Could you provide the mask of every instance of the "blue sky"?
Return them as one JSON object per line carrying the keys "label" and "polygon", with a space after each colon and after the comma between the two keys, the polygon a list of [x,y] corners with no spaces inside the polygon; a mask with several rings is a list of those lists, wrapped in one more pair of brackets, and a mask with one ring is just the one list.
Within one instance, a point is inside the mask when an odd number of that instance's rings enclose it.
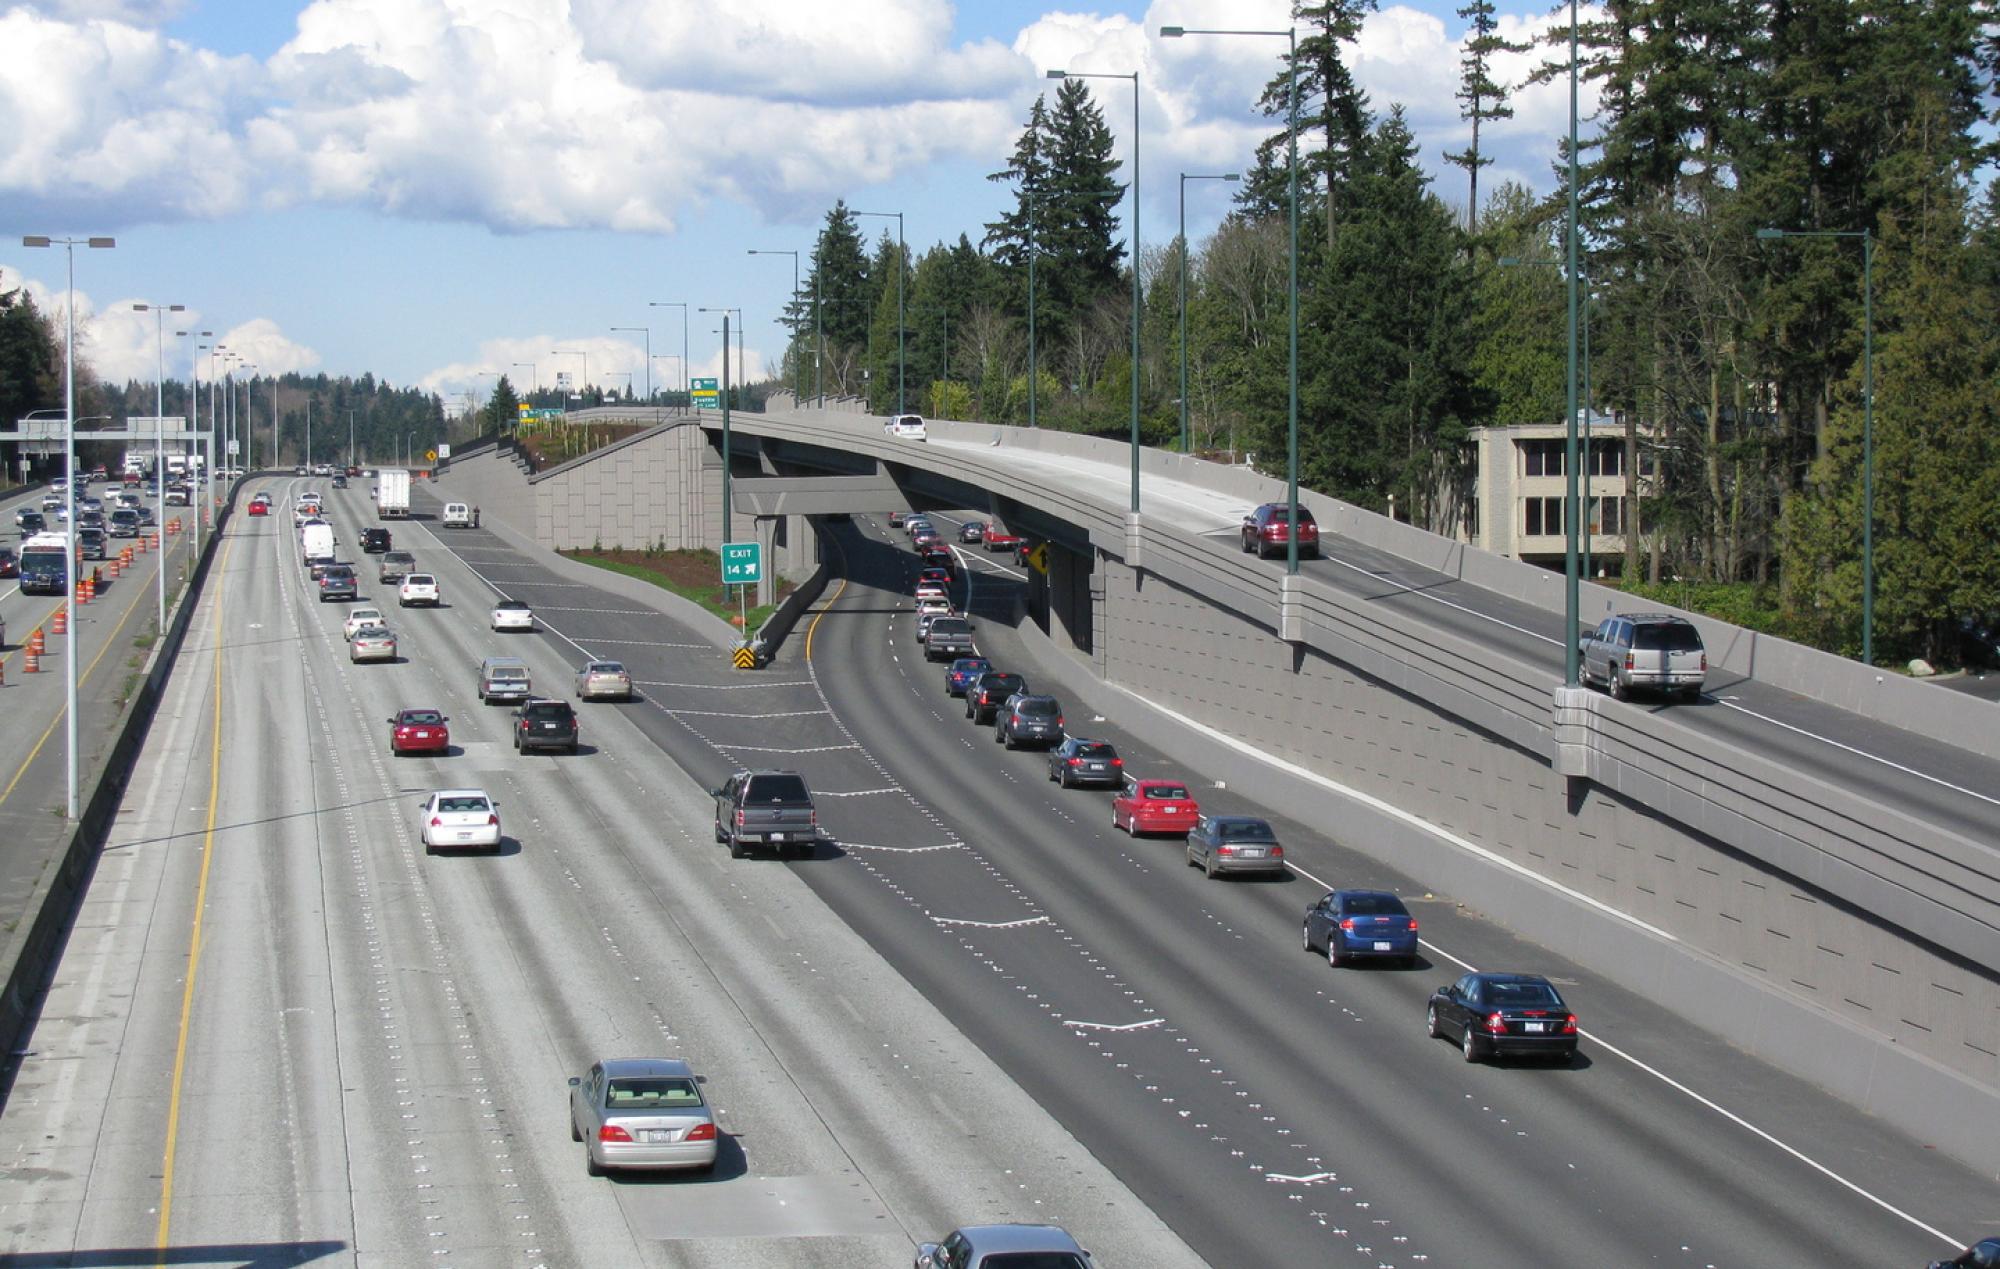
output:
{"label": "blue sky", "polygon": [[[1158,40],[1159,24],[1285,26],[1283,0],[1156,0],[1078,8],[930,0],[215,0],[0,0],[0,286],[60,287],[61,255],[18,247],[20,234],[116,234],[118,249],[78,255],[79,308],[93,362],[110,377],[152,377],[153,327],[129,310],[133,300],[175,303],[262,369],[363,372],[448,392],[489,390],[494,369],[523,382],[586,366],[593,382],[644,387],[643,339],[610,328],[651,325],[654,355],[680,354],[680,311],[648,307],[657,300],[743,308],[752,369],[782,353],[777,319],[793,285],[789,259],[744,254],[750,249],[807,251],[830,202],[905,212],[912,247],[981,234],[1006,194],[983,177],[1001,166],[1048,66],[1142,72],[1142,236],[1155,245],[1172,235],[1177,171],[1237,170],[1268,126],[1249,106],[1276,65],[1275,40]],[[1404,0],[1372,16],[1351,58],[1379,108],[1405,103],[1443,195],[1462,203],[1464,175],[1436,157],[1465,140],[1453,101],[1463,0]],[[1487,132],[1499,164],[1482,174],[1482,187],[1509,175],[1544,189],[1567,102],[1558,88],[1520,93],[1517,118]],[[687,333],[693,374],[713,373],[720,354],[712,318],[694,314]],[[1227,206],[1222,186],[1190,185],[1189,230],[1199,241]],[[1099,80],[1122,156],[1129,146],[1129,87]],[[1516,32],[1548,23],[1544,4],[1499,4]],[[189,348],[169,342],[170,373],[185,374]],[[655,382],[677,380],[679,361],[655,360]]]}

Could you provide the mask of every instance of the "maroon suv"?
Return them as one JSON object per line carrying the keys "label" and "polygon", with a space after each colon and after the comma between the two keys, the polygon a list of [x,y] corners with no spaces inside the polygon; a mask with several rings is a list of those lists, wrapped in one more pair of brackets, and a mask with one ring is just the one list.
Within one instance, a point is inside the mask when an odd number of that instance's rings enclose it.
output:
{"label": "maroon suv", "polygon": [[[1254,550],[1261,559],[1285,553],[1289,541],[1290,523],[1289,506],[1285,503],[1267,503],[1257,507],[1246,516],[1241,527],[1241,548],[1246,554]],[[1319,554],[1319,532],[1310,510],[1302,505],[1298,509],[1298,553],[1301,558],[1317,558]]]}

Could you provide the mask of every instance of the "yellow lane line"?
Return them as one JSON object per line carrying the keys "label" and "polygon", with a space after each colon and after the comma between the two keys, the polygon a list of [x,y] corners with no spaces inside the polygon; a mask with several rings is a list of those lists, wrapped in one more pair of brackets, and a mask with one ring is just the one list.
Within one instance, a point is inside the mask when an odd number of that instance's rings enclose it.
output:
{"label": "yellow lane line", "polygon": [[[171,1222],[176,1149],[187,1047],[202,943],[203,918],[213,852],[215,827],[218,815],[222,741],[222,667],[224,595],[218,585],[215,609],[215,643],[212,672],[213,680],[211,766],[210,790],[177,1040],[168,1113],[156,1245],[159,1252],[158,1269],[165,1269]],[[226,539],[216,567],[218,579],[226,575],[226,563],[234,538]]]}
{"label": "yellow lane line", "polygon": [[820,621],[841,597],[848,585],[848,579],[844,572],[844,554],[837,542],[833,544],[842,557],[843,573],[840,583],[833,596],[820,609],[809,624],[805,644],[804,660],[809,664],[812,659],[813,639]]}
{"label": "yellow lane line", "polygon": [[[66,701],[60,705],[51,722],[0,795],[0,806],[3,806],[64,717],[67,707]],[[78,679],[79,687],[86,681],[107,652],[117,644],[118,636],[131,616],[141,607],[142,599],[135,593],[133,600],[127,604],[125,613],[107,636],[104,645],[84,669]],[[163,567],[169,556],[163,554],[160,558]],[[4,658],[0,658],[0,664],[4,664]]]}

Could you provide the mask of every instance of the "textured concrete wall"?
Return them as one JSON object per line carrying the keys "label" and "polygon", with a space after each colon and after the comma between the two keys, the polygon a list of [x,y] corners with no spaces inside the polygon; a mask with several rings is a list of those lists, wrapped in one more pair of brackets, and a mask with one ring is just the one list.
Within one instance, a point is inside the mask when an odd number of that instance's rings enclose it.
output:
{"label": "textured concrete wall", "polygon": [[558,550],[596,546],[633,548],[662,544],[667,549],[688,549],[710,544],[700,528],[709,497],[700,479],[703,450],[707,448],[700,427],[675,423],[540,474],[532,483],[535,506],[535,539]]}
{"label": "textured concrete wall", "polygon": [[1165,706],[1284,759],[1352,786],[1660,928],[1784,994],[1845,1019],[1986,1085],[2000,1085],[2000,979],[1929,950],[1815,889],[1599,786],[1581,785],[1581,802],[1570,807],[1568,782],[1552,770],[1545,745],[1524,749],[1317,650],[1273,639],[1269,628],[1161,578],[1100,558],[1105,618],[1097,627],[1097,665],[1111,682],[1138,687]]}

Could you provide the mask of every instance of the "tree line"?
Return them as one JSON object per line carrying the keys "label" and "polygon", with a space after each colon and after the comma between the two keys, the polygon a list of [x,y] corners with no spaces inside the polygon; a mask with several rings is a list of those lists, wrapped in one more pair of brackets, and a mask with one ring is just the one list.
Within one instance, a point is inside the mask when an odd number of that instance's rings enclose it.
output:
{"label": "tree line", "polygon": [[[2000,334],[2000,188],[1985,179],[2000,51],[1989,0],[1602,0],[1578,31],[1578,72],[1598,93],[1578,146],[1581,316],[1591,343],[1582,407],[1612,421],[1608,444],[1624,453],[1626,551],[1593,564],[1629,585],[1701,582],[1724,588],[1732,617],[1851,656],[1860,652],[1864,457],[1872,457],[1877,657],[1951,659],[1957,620],[2000,612]],[[1187,356],[1191,448],[1283,470],[1287,408],[1288,56],[1282,53],[1257,105],[1276,128],[1246,158],[1232,211],[1204,242],[1168,241],[1127,259],[1117,210],[1124,191],[1103,112],[1078,80],[1035,102],[999,180],[1015,201],[976,245],[965,236],[912,254],[885,233],[870,246],[844,202],[827,212],[798,305],[782,379],[895,408],[897,276],[904,280],[907,406],[941,416],[1026,424],[1032,394],[1038,424],[1122,436],[1129,417],[1129,269],[1141,271],[1141,426],[1147,444],[1179,444],[1180,358]],[[1491,0],[1467,0],[1458,97],[1470,144],[1442,157],[1466,176],[1448,191],[1428,175],[1400,103],[1376,104],[1351,75],[1352,42],[1376,0],[1297,2],[1301,479],[1309,486],[1448,534],[1463,534],[1474,509],[1472,429],[1563,420],[1567,383],[1566,144],[1549,153],[1556,189],[1480,188],[1484,142],[1519,88],[1494,76],[1502,40]],[[1550,30],[1537,80],[1568,77],[1569,30]],[[1034,258],[1036,391],[1028,392],[1028,261]],[[1188,273],[1185,350],[1178,322],[1182,252]]]}

